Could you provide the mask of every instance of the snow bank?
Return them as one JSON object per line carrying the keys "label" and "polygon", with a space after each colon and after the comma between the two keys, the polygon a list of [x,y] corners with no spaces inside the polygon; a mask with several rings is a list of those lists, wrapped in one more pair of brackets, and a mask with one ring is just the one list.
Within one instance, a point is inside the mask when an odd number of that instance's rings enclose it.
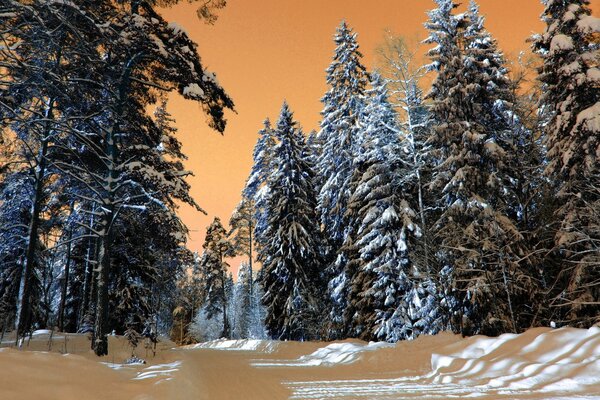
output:
{"label": "snow bank", "polygon": [[190,345],[181,347],[187,349],[211,349],[218,350],[241,351],[251,351],[265,353],[271,353],[275,351],[277,346],[276,342],[266,340],[248,339],[232,340],[221,339],[217,340]]}
{"label": "snow bank", "polygon": [[[454,398],[510,399],[523,398],[550,400],[580,398],[600,400],[600,326],[586,330],[570,328],[555,329],[543,328],[532,329],[522,334],[507,334],[494,338],[479,336],[464,339],[437,349],[431,355],[432,372],[415,376],[403,375],[394,378],[370,379],[303,381],[287,381],[283,383],[292,391],[291,399],[333,399],[352,398],[405,400],[419,398],[441,399]],[[398,360],[418,356],[409,352],[400,342],[393,351]],[[390,354],[386,352],[374,352],[370,357],[375,364],[379,357],[383,362]],[[359,362],[352,368],[362,369],[367,365]],[[398,369],[403,370],[400,362]]]}
{"label": "snow bank", "polygon": [[51,330],[47,329],[41,329],[39,330],[35,330],[32,334],[32,336],[46,335],[50,335],[52,332]]}
{"label": "snow bank", "polygon": [[333,343],[321,348],[310,354],[302,356],[295,360],[260,361],[250,364],[256,367],[303,367],[326,366],[331,366],[341,364],[348,364],[356,361],[362,352],[373,351],[385,347],[392,347],[395,345],[384,342],[372,342],[368,344],[362,344],[345,342],[343,343]]}
{"label": "snow bank", "polygon": [[179,370],[182,363],[181,361],[175,361],[175,362],[150,366],[146,368],[141,372],[138,373],[134,380],[140,380],[156,378],[161,378],[155,383],[172,380],[175,373]]}
{"label": "snow bank", "polygon": [[157,378],[154,383],[157,384],[161,382],[172,380],[175,373],[179,371],[183,361],[177,361],[170,363],[160,364],[149,366],[140,370],[139,367],[145,365],[141,363],[121,364],[105,362],[100,363],[114,370],[134,371],[135,375],[131,380],[140,380],[153,379]]}
{"label": "snow bank", "polygon": [[534,390],[540,392],[564,392],[579,391],[588,386],[592,386],[600,393],[600,327],[594,327],[587,330],[564,328],[549,331],[531,330],[521,335],[503,335],[497,338],[476,337],[466,340],[463,348],[451,354],[446,355],[432,354],[433,382],[442,384],[479,385],[507,390]]}

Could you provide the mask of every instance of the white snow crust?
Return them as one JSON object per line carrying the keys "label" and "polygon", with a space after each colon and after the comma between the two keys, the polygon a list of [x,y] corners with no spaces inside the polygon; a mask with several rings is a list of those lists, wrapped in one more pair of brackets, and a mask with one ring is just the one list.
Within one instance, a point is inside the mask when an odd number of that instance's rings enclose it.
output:
{"label": "white snow crust", "polygon": [[372,342],[366,345],[355,343],[349,343],[333,343],[321,348],[310,354],[302,356],[295,360],[258,361],[251,364],[256,367],[303,367],[326,366],[332,366],[340,364],[348,364],[357,360],[361,353],[368,351],[374,351],[381,348],[388,347],[392,347],[395,345],[384,342]]}
{"label": "white snow crust", "polygon": [[200,343],[182,347],[186,349],[208,349],[232,351],[256,351],[264,353],[271,353],[275,351],[277,347],[277,342],[265,340],[251,339],[230,340],[222,339]]}
{"label": "white snow crust", "polygon": [[489,399],[506,398],[569,399],[575,398],[600,399],[600,327],[593,327],[587,330],[568,328],[553,329],[533,329],[521,334],[507,334],[494,338],[476,336],[448,345],[431,357],[432,372],[419,376],[405,376],[394,379],[371,379],[294,382],[284,382],[293,392],[292,399],[342,399],[349,398],[382,399],[403,399],[426,398],[436,399],[459,398],[484,398]]}

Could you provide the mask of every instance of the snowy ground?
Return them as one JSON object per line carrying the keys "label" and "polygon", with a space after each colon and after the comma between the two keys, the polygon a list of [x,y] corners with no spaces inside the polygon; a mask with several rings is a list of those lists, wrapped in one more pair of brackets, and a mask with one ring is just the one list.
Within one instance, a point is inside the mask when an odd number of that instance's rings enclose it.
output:
{"label": "snowy ground", "polygon": [[47,352],[49,332],[38,332],[33,338],[28,352],[5,348],[0,351],[0,399],[133,399],[137,400],[168,399],[358,399],[439,399],[464,398],[491,399],[600,399],[600,327],[587,330],[567,329],[532,329],[520,335],[503,335],[497,338],[479,336],[465,339],[447,333],[393,345],[355,341],[328,343],[307,343],[246,340],[237,341],[221,340],[173,349],[165,341],[156,356],[152,357],[142,348],[137,349],[137,355],[148,360],[148,364],[122,364],[130,352],[122,338],[111,338],[111,356],[99,360],[85,348],[90,344],[84,336],[68,335],[67,348],[79,354],[61,354],[66,336],[60,335],[51,352]]}

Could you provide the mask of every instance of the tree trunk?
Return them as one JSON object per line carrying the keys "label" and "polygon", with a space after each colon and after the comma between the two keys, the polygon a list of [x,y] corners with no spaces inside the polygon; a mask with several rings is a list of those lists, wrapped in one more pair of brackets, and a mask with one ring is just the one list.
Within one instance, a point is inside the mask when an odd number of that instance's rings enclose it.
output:
{"label": "tree trunk", "polygon": [[69,281],[71,260],[71,251],[72,243],[71,245],[72,235],[72,229],[69,230],[68,238],[66,259],[64,275],[64,280],[62,286],[61,297],[59,309],[59,314],[58,325],[59,331],[64,332],[64,316],[68,285]]}
{"label": "tree trunk", "polygon": [[[38,234],[44,184],[44,177],[47,164],[46,157],[48,146],[48,141],[45,137],[42,141],[37,163],[35,178],[35,189],[29,230],[26,253],[18,300],[16,323],[17,337],[25,332],[30,327],[31,311],[30,297],[33,268],[36,246],[38,242]],[[49,134],[49,127],[47,124],[44,137]],[[47,113],[51,113],[50,109]]]}
{"label": "tree trunk", "polygon": [[106,152],[108,160],[108,170],[106,174],[107,186],[106,197],[102,200],[103,204],[102,208],[103,212],[100,228],[102,233],[100,238],[100,245],[98,257],[98,266],[96,288],[97,293],[96,302],[96,314],[92,344],[92,348],[97,356],[103,356],[108,354],[108,321],[109,309],[108,288],[110,276],[111,262],[110,253],[113,222],[115,215],[115,189],[117,157],[117,150],[115,140],[115,133],[118,132],[118,124],[115,124],[112,129],[107,132],[106,143]]}
{"label": "tree trunk", "polygon": [[[84,280],[83,285],[81,305],[78,313],[77,330],[79,330],[84,319],[89,310],[90,305],[93,298],[92,295],[93,269],[93,264],[92,259],[97,260],[97,240],[90,236],[88,243],[87,253],[85,261]],[[90,219],[90,226],[89,235],[92,235],[92,231],[94,224],[94,217],[93,213]],[[95,207],[93,207],[91,211],[95,212]]]}
{"label": "tree trunk", "polygon": [[252,266],[253,260],[253,245],[252,247],[253,241],[252,231],[253,229],[252,220],[250,217],[249,222],[249,266],[250,278],[249,276],[250,282],[250,288],[249,292],[250,298],[252,298],[253,292],[253,264]]}
{"label": "tree trunk", "polygon": [[97,292],[96,311],[96,315],[92,340],[92,348],[97,356],[103,356],[108,354],[108,315],[109,311],[108,292],[108,288],[110,272],[110,256],[109,252],[110,246],[110,237],[106,233],[101,239],[99,255],[99,267],[96,290]]}
{"label": "tree trunk", "polygon": [[221,251],[219,248],[219,260],[221,268],[222,293],[222,301],[223,323],[223,337],[228,338],[230,337],[229,329],[229,325],[227,317],[227,310],[226,312],[227,304],[226,293],[225,289],[226,277],[225,270],[223,267],[223,256]]}
{"label": "tree trunk", "polygon": [[125,65],[120,82],[118,99],[115,113],[117,118],[107,133],[105,140],[107,164],[107,169],[105,177],[106,183],[105,198],[101,199],[102,203],[103,215],[102,231],[99,256],[99,268],[97,280],[96,314],[92,347],[96,355],[101,356],[108,354],[108,341],[107,337],[108,331],[108,287],[111,267],[110,252],[112,241],[112,231],[114,220],[116,216],[115,201],[117,181],[118,150],[116,142],[120,128],[119,119],[123,116],[125,104],[127,100],[131,74],[136,63],[144,53],[140,52],[132,56]]}

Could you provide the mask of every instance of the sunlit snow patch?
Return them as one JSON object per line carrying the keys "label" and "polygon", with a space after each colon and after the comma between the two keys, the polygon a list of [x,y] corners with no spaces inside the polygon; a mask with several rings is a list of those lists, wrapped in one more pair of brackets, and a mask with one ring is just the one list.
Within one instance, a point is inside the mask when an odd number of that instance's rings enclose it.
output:
{"label": "sunlit snow patch", "polygon": [[156,384],[173,379],[173,374],[178,371],[182,363],[181,361],[174,361],[176,362],[165,364],[154,365],[143,369],[143,371],[138,373],[134,380],[139,380],[157,378],[161,378],[154,383]]}
{"label": "sunlit snow patch", "polygon": [[282,360],[256,361],[250,365],[257,367],[306,367],[326,365],[327,366],[341,364],[348,364],[354,362],[362,352],[371,351],[386,347],[392,347],[395,345],[385,342],[372,342],[366,345],[353,343],[332,343],[308,355],[302,356],[295,360]]}
{"label": "sunlit snow patch", "polygon": [[328,381],[296,382],[285,382],[284,384],[291,389],[293,394],[289,399],[342,399],[353,398],[376,399],[392,399],[396,400],[411,399],[438,399],[461,398],[477,398],[486,396],[485,392],[478,388],[469,388],[457,385],[448,385],[432,384],[417,377],[415,378],[385,379]]}
{"label": "sunlit snow patch", "polygon": [[534,335],[527,333],[520,335],[503,335],[497,338],[472,338],[466,346],[450,355],[432,355],[433,380],[435,383],[468,385],[511,390],[534,390],[540,392],[566,393],[590,390],[600,396],[600,327],[594,327],[587,330],[566,328],[547,331]]}
{"label": "sunlit snow patch", "polygon": [[229,340],[223,339],[215,340],[182,347],[188,349],[211,349],[218,350],[241,351],[250,351],[266,353],[272,353],[276,348],[276,342],[264,340],[252,339]]}

